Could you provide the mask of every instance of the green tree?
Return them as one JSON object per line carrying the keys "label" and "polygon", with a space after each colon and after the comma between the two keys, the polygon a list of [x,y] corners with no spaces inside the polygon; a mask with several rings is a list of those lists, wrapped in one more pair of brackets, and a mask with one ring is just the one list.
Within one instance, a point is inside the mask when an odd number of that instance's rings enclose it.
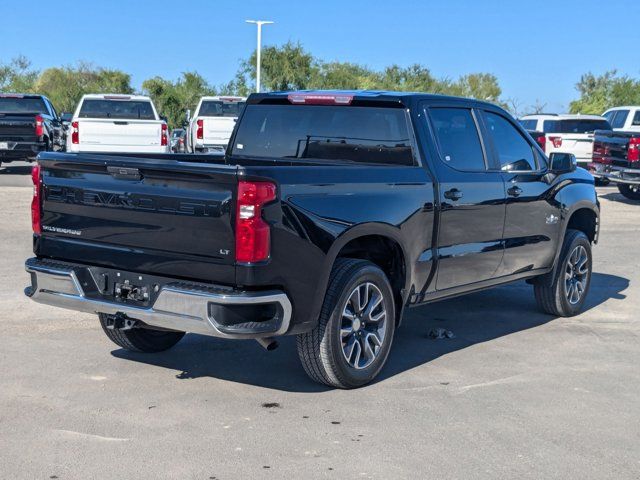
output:
{"label": "green tree", "polygon": [[601,75],[595,75],[592,73],[588,73],[582,76],[576,86],[576,88],[580,94],[580,98],[570,103],[570,110],[572,113],[595,114],[601,114],[606,110],[615,106],[634,104],[640,104],[640,81],[626,76],[619,76],[615,70],[611,70]]}
{"label": "green tree", "polygon": [[88,63],[80,62],[75,66],[55,67],[44,70],[36,80],[34,90],[47,96],[60,112],[73,112],[83,94],[93,93],[133,94],[134,90],[130,84],[131,78],[127,73],[117,70],[99,68]]}
{"label": "green tree", "polygon": [[7,64],[0,64],[0,91],[19,93],[30,93],[34,91],[35,82],[38,76],[38,71],[31,69],[31,63],[25,56],[18,56],[13,59]]}
{"label": "green tree", "polygon": [[195,72],[184,72],[178,80],[174,82],[164,79],[158,76],[145,80],[142,85],[143,90],[151,97],[160,113],[167,117],[170,128],[181,127],[185,119],[185,114],[187,109],[194,110],[198,102],[202,96],[212,95],[216,95],[216,89],[209,85],[205,79],[199,74]]}

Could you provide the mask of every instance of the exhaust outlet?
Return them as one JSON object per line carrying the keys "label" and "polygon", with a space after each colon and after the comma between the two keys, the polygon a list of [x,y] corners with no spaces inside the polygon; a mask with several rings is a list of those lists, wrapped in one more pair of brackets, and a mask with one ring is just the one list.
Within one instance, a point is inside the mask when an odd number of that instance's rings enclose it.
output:
{"label": "exhaust outlet", "polygon": [[274,338],[266,337],[264,338],[256,338],[256,340],[264,349],[268,351],[272,351],[278,348],[279,344]]}

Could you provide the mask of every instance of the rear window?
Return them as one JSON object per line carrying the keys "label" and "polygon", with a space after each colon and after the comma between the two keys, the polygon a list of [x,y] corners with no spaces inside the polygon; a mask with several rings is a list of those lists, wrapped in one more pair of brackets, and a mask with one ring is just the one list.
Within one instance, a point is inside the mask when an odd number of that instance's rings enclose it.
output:
{"label": "rear window", "polygon": [[611,130],[611,126],[608,121],[604,119],[600,120],[578,119],[566,119],[562,120],[545,120],[543,123],[543,129],[544,133],[576,133],[581,134],[588,133],[592,133],[596,130]]}
{"label": "rear window", "polygon": [[307,105],[248,105],[239,125],[232,151],[234,155],[287,159],[341,160],[366,163],[414,165],[414,161],[405,111],[401,108]]}
{"label": "rear window", "polygon": [[234,102],[212,101],[203,101],[200,107],[200,110],[197,116],[210,116],[233,117],[238,117],[240,113],[245,105],[245,102]]}
{"label": "rear window", "polygon": [[85,99],[82,105],[79,114],[79,118],[105,118],[128,119],[156,120],[152,106],[149,101],[91,99]]}
{"label": "rear window", "polygon": [[47,113],[47,108],[42,98],[29,98],[7,97],[0,97],[0,113]]}
{"label": "rear window", "polygon": [[537,128],[537,120],[533,119],[530,119],[526,120],[519,120],[519,122],[522,126],[524,129],[529,130],[535,131]]}

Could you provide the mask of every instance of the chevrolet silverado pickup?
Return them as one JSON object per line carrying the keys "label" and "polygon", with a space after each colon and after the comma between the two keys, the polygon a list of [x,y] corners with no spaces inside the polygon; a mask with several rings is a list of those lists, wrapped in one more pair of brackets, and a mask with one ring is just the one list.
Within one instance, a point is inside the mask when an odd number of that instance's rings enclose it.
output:
{"label": "chevrolet silverado pickup", "polygon": [[621,194],[631,200],[640,200],[640,132],[606,131],[599,131],[595,132],[593,163],[588,167],[595,178],[612,182],[616,184]]}
{"label": "chevrolet silverado pickup", "polygon": [[45,153],[33,169],[34,193],[32,211],[34,257],[25,261],[31,280],[25,295],[40,303],[98,315],[105,334],[123,349],[153,353],[168,349],[189,332],[231,339],[250,338],[271,350],[281,335],[296,335],[298,356],[310,378],[336,388],[354,388],[372,381],[384,366],[404,309],[519,280],[530,282],[541,310],[555,316],[573,316],[581,311],[591,283],[592,245],[598,238],[599,208],[592,175],[576,166],[573,154],[554,153],[549,158],[510,115],[494,104],[437,95],[386,92],[302,92],[251,94],[224,155],[89,154]]}
{"label": "chevrolet silverado pickup", "polygon": [[65,143],[65,130],[51,102],[44,96],[40,95],[5,93],[0,93],[0,163],[6,163],[16,160],[34,160],[39,152],[57,150],[63,150]]}
{"label": "chevrolet silverado pickup", "polygon": [[170,153],[167,121],[160,117],[151,99],[147,96],[133,95],[115,95],[89,94],[82,97],[72,118],[67,143],[67,152],[106,152],[155,153]]}
{"label": "chevrolet silverado pickup", "polygon": [[205,153],[210,152],[219,153],[225,151],[239,115],[244,107],[246,99],[242,97],[219,96],[215,97],[202,97],[196,109],[194,116],[190,121],[187,128],[187,151],[194,153]]}

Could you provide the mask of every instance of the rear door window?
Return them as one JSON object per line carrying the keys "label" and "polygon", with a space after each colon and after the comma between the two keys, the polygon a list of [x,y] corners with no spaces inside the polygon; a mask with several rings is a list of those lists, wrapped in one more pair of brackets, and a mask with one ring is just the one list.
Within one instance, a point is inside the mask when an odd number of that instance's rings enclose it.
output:
{"label": "rear door window", "polygon": [[411,165],[415,164],[405,109],[399,108],[364,107],[358,106],[297,105],[248,105],[239,125],[232,151],[232,155],[279,159],[341,160],[365,163]]}
{"label": "rear door window", "polygon": [[151,103],[147,101],[95,99],[85,99],[82,105],[79,114],[79,118],[101,118],[155,120],[155,115]]}
{"label": "rear door window", "polygon": [[457,170],[466,171],[484,171],[486,167],[484,155],[477,126],[470,109],[458,108],[430,108],[429,113],[435,132],[442,159],[447,165]]}
{"label": "rear door window", "polygon": [[484,111],[484,116],[486,128],[491,139],[502,170],[507,171],[532,171],[537,170],[534,152],[532,146],[512,123],[503,116],[490,112]]}
{"label": "rear door window", "polygon": [[632,122],[632,126],[640,126],[640,110],[636,110]]}

